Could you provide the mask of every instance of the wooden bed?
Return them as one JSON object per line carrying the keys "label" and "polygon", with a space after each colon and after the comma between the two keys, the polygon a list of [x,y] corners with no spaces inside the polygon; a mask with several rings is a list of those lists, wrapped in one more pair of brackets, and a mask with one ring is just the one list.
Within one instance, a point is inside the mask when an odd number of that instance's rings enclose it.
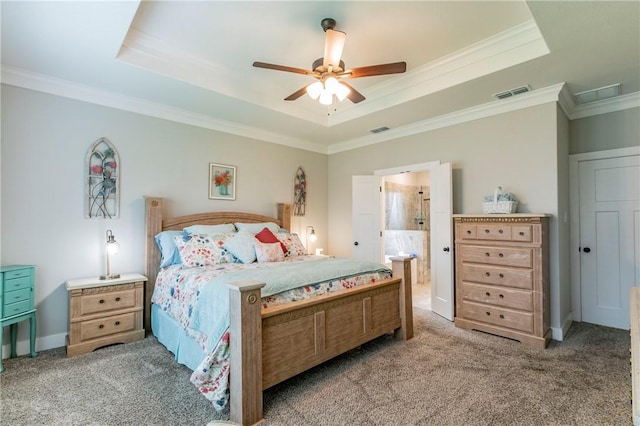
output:
{"label": "wooden bed", "polygon": [[[230,284],[230,421],[244,425],[258,424],[263,418],[263,390],[336,356],[392,331],[398,339],[407,340],[413,336],[413,326],[410,269],[409,258],[392,258],[393,278],[386,280],[308,299],[263,309],[260,302],[263,283],[254,281]],[[277,218],[248,213],[216,212],[196,214],[166,219],[162,215],[162,198],[145,196],[145,273],[148,278],[145,290],[144,324],[146,330],[150,330],[151,297],[160,263],[160,254],[153,237],[161,231],[182,229],[193,224],[217,224],[239,222],[250,223],[273,222],[286,229],[290,229],[291,208],[289,204],[277,204]]]}

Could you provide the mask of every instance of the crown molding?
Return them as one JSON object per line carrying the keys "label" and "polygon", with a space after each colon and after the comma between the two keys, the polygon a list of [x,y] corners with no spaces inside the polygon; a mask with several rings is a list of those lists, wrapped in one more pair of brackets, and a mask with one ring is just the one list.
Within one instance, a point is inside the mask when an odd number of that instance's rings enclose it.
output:
{"label": "crown molding", "polygon": [[1,66],[1,83],[9,85],[108,107],[204,128],[273,143],[325,154],[327,150],[326,146],[244,125],[234,122],[223,120],[181,109],[124,95],[117,94],[64,80],[11,67]]}

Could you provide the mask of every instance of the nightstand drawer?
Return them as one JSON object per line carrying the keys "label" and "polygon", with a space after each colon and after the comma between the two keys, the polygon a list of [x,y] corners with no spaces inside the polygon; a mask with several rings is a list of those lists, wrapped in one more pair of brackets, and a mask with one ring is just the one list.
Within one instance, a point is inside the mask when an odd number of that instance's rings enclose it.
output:
{"label": "nightstand drawer", "polygon": [[113,334],[121,333],[134,330],[136,329],[136,313],[126,313],[128,314],[115,315],[110,317],[87,321],[79,323],[80,333],[79,332],[80,341],[85,341]]}
{"label": "nightstand drawer", "polygon": [[3,308],[2,317],[6,318],[15,315],[28,311],[32,309],[31,302],[30,300],[26,300],[16,303],[4,304]]}
{"label": "nightstand drawer", "polygon": [[5,280],[5,292],[10,292],[15,290],[24,289],[31,289],[31,278],[29,273],[27,276],[10,279]]}
{"label": "nightstand drawer", "polygon": [[79,301],[80,309],[80,315],[84,316],[87,315],[111,311],[136,307],[136,291],[132,287],[131,289],[116,291],[105,292],[93,294],[83,294]]}

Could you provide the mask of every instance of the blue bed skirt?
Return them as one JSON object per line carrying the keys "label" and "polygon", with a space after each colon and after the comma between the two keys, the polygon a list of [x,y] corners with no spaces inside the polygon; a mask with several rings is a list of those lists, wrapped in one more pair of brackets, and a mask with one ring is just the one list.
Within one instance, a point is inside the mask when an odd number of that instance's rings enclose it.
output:
{"label": "blue bed skirt", "polygon": [[152,303],[151,308],[151,326],[154,336],[170,351],[174,354],[177,362],[186,366],[194,371],[206,356],[206,355],[199,345],[193,340],[179,324],[179,323],[156,305]]}

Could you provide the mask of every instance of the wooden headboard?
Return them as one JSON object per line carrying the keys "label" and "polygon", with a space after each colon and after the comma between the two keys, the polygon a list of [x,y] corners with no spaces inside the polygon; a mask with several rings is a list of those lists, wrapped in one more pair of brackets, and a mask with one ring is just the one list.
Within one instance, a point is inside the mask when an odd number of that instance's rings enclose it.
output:
{"label": "wooden headboard", "polygon": [[162,212],[163,208],[163,197],[145,197],[145,259],[144,274],[148,279],[145,289],[145,301],[144,326],[146,330],[150,332],[150,317],[151,299],[160,263],[160,253],[155,241],[155,235],[162,231],[169,230],[180,230],[193,224],[210,225],[239,222],[246,223],[274,222],[282,228],[291,230],[291,204],[277,203],[277,218],[257,214],[240,212],[209,212],[186,215],[172,218],[163,218]]}

